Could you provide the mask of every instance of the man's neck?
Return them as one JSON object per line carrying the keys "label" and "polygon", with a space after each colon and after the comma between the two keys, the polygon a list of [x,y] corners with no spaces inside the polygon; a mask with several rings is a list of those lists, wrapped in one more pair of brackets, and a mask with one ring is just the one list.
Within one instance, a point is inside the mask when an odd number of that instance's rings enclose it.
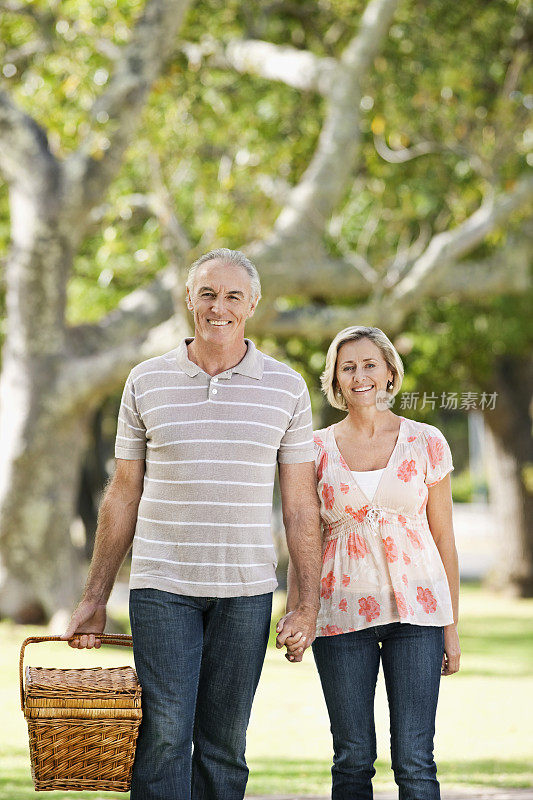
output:
{"label": "man's neck", "polygon": [[242,361],[247,351],[247,345],[244,338],[230,348],[226,347],[217,347],[196,337],[187,344],[187,353],[189,360],[193,362],[209,375],[213,376],[232,368]]}

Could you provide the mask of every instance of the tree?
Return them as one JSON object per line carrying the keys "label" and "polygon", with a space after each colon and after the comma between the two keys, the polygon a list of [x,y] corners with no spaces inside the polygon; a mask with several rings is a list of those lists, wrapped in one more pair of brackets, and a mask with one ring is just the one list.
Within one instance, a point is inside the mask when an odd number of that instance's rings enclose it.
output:
{"label": "tree", "polygon": [[[514,147],[521,136],[522,108],[514,109],[516,125],[506,127],[506,156],[491,173],[492,154],[453,152],[453,145],[432,137],[412,145],[405,136],[392,145],[383,138],[386,110],[369,121],[364,114],[374,105],[375,74],[392,72],[399,83],[406,78],[392,69],[410,25],[421,16],[428,27],[436,23],[417,2],[399,6],[398,0],[370,0],[362,9],[356,28],[341,3],[315,24],[326,27],[331,45],[317,31],[310,8],[280,4],[279,15],[267,9],[253,21],[239,4],[231,4],[221,27],[242,36],[204,37],[215,10],[207,2],[192,11],[186,29],[197,39],[175,42],[188,4],[183,0],[148,0],[126,46],[96,35],[92,47],[115,64],[111,71],[97,66],[98,81],[108,87],[92,102],[90,126],[80,113],[60,140],[55,117],[48,133],[6,91],[0,94],[0,166],[9,188],[12,240],[6,264],[6,326],[0,383],[2,441],[0,550],[5,571],[0,594],[0,611],[17,615],[29,601],[41,604],[47,617],[59,608],[70,608],[80,589],[80,561],[68,538],[87,426],[106,394],[122,382],[129,368],[143,358],[171,348],[186,329],[179,266],[224,237],[230,244],[257,229],[260,233],[247,248],[261,270],[264,296],[249,331],[256,334],[328,337],[355,320],[382,325],[394,335],[423,300],[448,294],[467,299],[491,296],[502,289],[519,294],[528,286],[526,246],[518,223],[533,194],[532,178],[521,174],[524,156]],[[115,308],[91,323],[71,324],[66,317],[66,293],[76,264],[95,242],[94,225],[108,220],[116,212],[103,201],[116,185],[130,185],[120,166],[143,114],[158,120],[151,134],[158,157],[149,158],[152,192],[129,192],[117,206],[156,218],[161,230],[161,249],[170,261],[143,287],[125,294]],[[400,204],[383,220],[356,205],[368,196],[367,173],[402,163],[415,174],[422,154],[475,164],[467,202],[447,202],[448,214],[436,205],[417,236],[405,232],[406,207]],[[223,82],[227,74],[249,100],[263,93],[259,114],[268,128],[275,102],[292,102],[288,115],[298,133],[287,181],[274,174],[262,183],[283,202],[264,201],[254,206],[254,191],[232,185],[234,168],[251,156],[245,145],[228,159],[231,130],[231,92]],[[194,204],[194,190],[180,172],[168,185],[165,164],[174,105],[201,77],[197,94],[213,108],[214,118],[201,120],[208,133],[205,141],[190,137],[193,167],[200,161],[206,174],[215,171],[221,194],[208,209],[210,213],[229,196],[243,218],[224,231]],[[502,76],[500,117],[506,116],[525,66],[512,52]],[[35,9],[33,23],[40,31],[39,48],[54,53],[53,31],[71,29],[68,22]],[[517,233],[465,263],[465,257],[476,254],[508,224]],[[14,44],[11,61],[27,71],[28,47]],[[182,115],[181,127],[197,124],[190,109]],[[382,228],[388,229],[381,249],[375,242]],[[13,15],[28,9],[5,4]],[[416,208],[410,214],[414,231],[418,223]],[[387,104],[387,91],[380,92],[379,102]],[[128,163],[137,178],[140,166]],[[512,13],[524,14],[517,2]]]}

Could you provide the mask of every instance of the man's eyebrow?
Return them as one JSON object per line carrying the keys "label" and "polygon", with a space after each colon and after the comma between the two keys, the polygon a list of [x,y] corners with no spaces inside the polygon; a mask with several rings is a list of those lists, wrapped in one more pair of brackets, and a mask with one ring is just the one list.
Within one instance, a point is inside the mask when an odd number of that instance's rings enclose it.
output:
{"label": "man's eyebrow", "polygon": [[[216,293],[214,289],[211,287],[207,286],[203,286],[198,290],[199,292],[200,293],[204,291],[210,291]],[[227,294],[236,294],[240,295],[244,298],[244,293],[240,290],[231,290],[227,292],[229,293]]]}

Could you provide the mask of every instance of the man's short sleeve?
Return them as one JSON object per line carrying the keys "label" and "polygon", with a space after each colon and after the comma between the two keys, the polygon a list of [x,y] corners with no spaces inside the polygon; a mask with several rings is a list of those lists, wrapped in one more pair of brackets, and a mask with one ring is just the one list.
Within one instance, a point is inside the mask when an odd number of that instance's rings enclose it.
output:
{"label": "man's short sleeve", "polygon": [[124,386],[118,418],[115,446],[115,458],[132,460],[145,458],[146,448],[146,429],[138,411],[133,382],[131,372]]}
{"label": "man's short sleeve", "polygon": [[277,460],[281,463],[298,463],[314,461],[315,457],[314,450],[311,404],[308,390],[304,380],[300,377],[298,393],[293,414],[279,447]]}

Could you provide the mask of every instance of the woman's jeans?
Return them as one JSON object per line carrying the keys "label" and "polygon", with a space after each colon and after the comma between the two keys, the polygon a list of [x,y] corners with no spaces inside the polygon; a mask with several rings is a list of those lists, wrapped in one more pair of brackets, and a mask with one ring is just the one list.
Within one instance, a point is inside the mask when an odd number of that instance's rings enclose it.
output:
{"label": "woman's jeans", "polygon": [[374,717],[374,698],[380,658],[382,662],[390,712],[391,749],[392,765],[401,800],[439,800],[440,794],[433,754],[433,740],[443,652],[443,628],[394,622],[349,633],[317,638],[312,646],[330,718],[334,749],[334,761],[332,769],[332,800],[369,800],[373,797],[371,780],[375,773],[374,764],[377,757]]}
{"label": "woman's jeans", "polygon": [[243,800],[248,776],[245,755],[246,734],[252,703],[264,660],[270,625],[272,593],[248,597],[218,598],[195,598],[150,588],[130,590],[129,608],[136,670],[142,689],[142,721],[140,726],[132,777],[130,800]]}

